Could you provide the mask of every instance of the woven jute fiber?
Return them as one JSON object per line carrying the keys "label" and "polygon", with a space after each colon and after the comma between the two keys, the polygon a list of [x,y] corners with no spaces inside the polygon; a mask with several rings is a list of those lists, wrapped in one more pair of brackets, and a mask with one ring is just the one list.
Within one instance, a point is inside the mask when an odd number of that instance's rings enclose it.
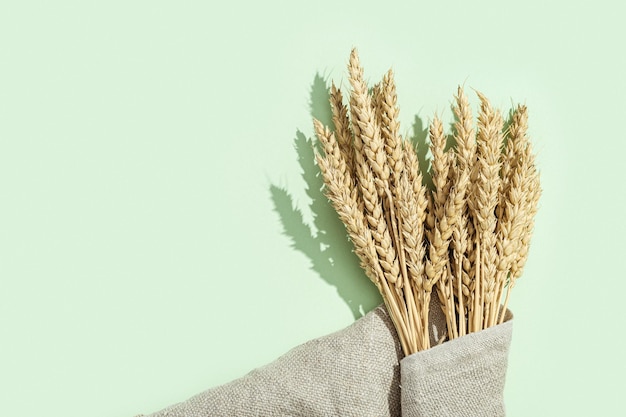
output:
{"label": "woven jute fiber", "polygon": [[[277,416],[325,417],[330,416],[380,417],[447,416],[481,416],[502,415],[502,392],[506,362],[507,338],[503,336],[489,336],[492,329],[463,337],[408,357],[402,360],[402,352],[394,327],[384,306],[380,306],[343,330],[305,343],[293,349],[273,362],[229,383],[205,391],[187,400],[144,417]],[[445,332],[445,322],[439,305],[431,309],[433,342]],[[508,321],[495,331],[499,334],[511,327]],[[488,399],[488,408],[479,408]],[[470,379],[461,382],[458,378]],[[400,365],[403,373],[401,382]]]}
{"label": "woven jute fiber", "polygon": [[148,417],[264,416],[400,416],[399,364],[402,354],[393,325],[384,307],[380,306],[346,328],[330,335],[309,341],[293,349],[273,362],[225,385],[210,389],[187,400],[150,415]]}
{"label": "woven jute fiber", "polygon": [[509,348],[511,340],[512,328],[511,313],[507,312],[508,320],[502,324],[452,340],[424,351],[410,355],[401,360],[401,391],[402,417],[452,416],[459,417],[479,417],[504,416],[505,412],[503,395]]}

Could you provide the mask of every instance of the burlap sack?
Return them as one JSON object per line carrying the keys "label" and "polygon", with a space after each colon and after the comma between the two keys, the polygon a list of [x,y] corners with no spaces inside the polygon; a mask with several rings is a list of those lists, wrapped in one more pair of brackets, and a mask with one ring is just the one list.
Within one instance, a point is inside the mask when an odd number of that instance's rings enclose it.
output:
{"label": "burlap sack", "polygon": [[293,349],[273,362],[234,381],[199,394],[185,401],[148,416],[151,417],[263,416],[356,416],[363,417],[400,416],[399,364],[402,354],[393,325],[384,307],[380,306],[348,327],[330,335],[307,342]]}
{"label": "burlap sack", "polygon": [[452,416],[457,417],[497,417],[505,415],[503,394],[508,356],[512,330],[512,322],[508,313],[509,320],[502,324],[452,340],[427,350],[410,355],[401,360],[401,391],[402,417]]}
{"label": "burlap sack", "polygon": [[[502,394],[508,338],[493,335],[491,331],[477,333],[456,341],[447,342],[428,351],[407,357],[401,362],[402,354],[394,327],[384,307],[380,306],[348,327],[330,335],[310,341],[293,349],[275,361],[227,384],[210,389],[187,400],[145,417],[276,416],[326,417],[331,416],[379,417],[440,416],[490,416],[502,409]],[[431,311],[434,338],[441,335],[445,326],[439,307]],[[510,322],[495,333],[500,335],[504,329],[510,329]],[[483,401],[488,401],[487,409],[479,407]],[[400,385],[400,363],[403,373]]]}

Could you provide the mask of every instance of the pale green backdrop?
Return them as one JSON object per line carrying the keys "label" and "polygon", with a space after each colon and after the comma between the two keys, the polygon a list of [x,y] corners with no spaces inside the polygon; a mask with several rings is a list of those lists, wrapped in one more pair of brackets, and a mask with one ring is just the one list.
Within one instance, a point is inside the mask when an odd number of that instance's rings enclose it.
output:
{"label": "pale green backdrop", "polygon": [[[449,107],[458,83],[484,92],[503,111],[516,102],[526,102],[544,188],[528,265],[510,303],[516,318],[506,389],[508,416],[614,416],[623,415],[626,275],[624,267],[626,198],[625,175],[626,73],[624,11],[619,1],[430,2],[315,1],[216,2],[200,1],[4,1],[0,3],[0,416],[123,417],[154,411],[215,385],[224,383],[272,360],[298,344],[347,326],[379,301],[348,250],[317,230],[333,232],[336,222],[324,212],[324,202],[306,192],[312,169],[304,151],[302,165],[295,147],[312,135],[311,112],[324,116],[320,101],[328,78],[346,86],[346,64],[351,47],[358,46],[367,77],[374,82],[392,65],[396,74],[403,132],[410,134],[417,119],[427,123],[435,112],[451,120]],[[313,225],[312,205],[319,215]]]}

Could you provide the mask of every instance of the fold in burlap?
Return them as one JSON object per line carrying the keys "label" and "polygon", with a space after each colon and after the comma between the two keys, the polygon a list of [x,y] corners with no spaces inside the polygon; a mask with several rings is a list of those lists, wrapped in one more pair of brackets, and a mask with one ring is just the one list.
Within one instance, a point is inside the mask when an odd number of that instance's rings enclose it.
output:
{"label": "fold in burlap", "polygon": [[[510,338],[510,322],[492,329],[468,335],[406,358],[400,362],[403,357],[396,332],[384,306],[380,306],[344,329],[330,335],[309,341],[293,349],[273,362],[227,384],[210,389],[187,400],[145,417],[272,416],[333,416],[384,417],[501,415],[506,355]],[[433,338],[442,336],[445,326],[440,307],[431,308]],[[400,387],[400,363],[402,367],[402,413]],[[480,409],[482,403],[489,405]]]}

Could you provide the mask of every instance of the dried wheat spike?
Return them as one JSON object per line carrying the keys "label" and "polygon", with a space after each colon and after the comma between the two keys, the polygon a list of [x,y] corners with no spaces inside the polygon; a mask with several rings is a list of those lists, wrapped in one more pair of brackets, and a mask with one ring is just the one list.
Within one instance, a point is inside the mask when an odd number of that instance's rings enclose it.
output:
{"label": "dried wheat spike", "polygon": [[475,301],[480,312],[476,312],[473,330],[480,330],[490,318],[486,316],[490,310],[490,304],[494,302],[496,287],[497,257],[495,231],[497,221],[495,211],[498,201],[498,192],[500,187],[501,149],[503,141],[502,129],[503,125],[502,118],[499,112],[493,109],[486,97],[482,94],[478,93],[481,104],[478,120],[477,145],[477,160],[474,166],[472,195],[469,203],[476,231],[476,238],[479,242],[478,248],[480,255],[476,260],[478,273],[476,275],[477,287],[480,292],[476,296]]}
{"label": "dried wheat spike", "polygon": [[381,191],[387,187],[386,183],[389,177],[389,172],[384,151],[384,144],[381,139],[366,84],[363,79],[363,70],[359,62],[355,48],[351,54],[348,68],[352,90],[350,98],[353,128],[355,132],[354,143],[355,152],[354,153],[357,176],[366,211],[366,216],[375,240],[383,269],[388,280],[393,284],[402,285],[402,280],[399,279],[400,271],[395,249],[391,238],[391,234],[385,220],[381,198],[385,194]]}
{"label": "dried wheat spike", "polygon": [[[470,186],[468,181],[465,191],[466,197],[461,207],[457,212],[457,218],[454,224],[452,242],[453,255],[451,260],[457,300],[459,307],[459,335],[465,335],[467,330],[465,317],[471,301],[469,288],[474,275],[473,261],[475,257],[473,250],[474,235],[472,222],[467,201]],[[457,90],[453,111],[456,117],[454,138],[456,145],[454,149],[455,163],[451,165],[455,178],[460,178],[463,171],[471,176],[475,161],[476,147],[472,112],[466,95],[460,85]]]}
{"label": "dried wheat spike", "polygon": [[[503,311],[508,304],[511,290],[514,286],[517,278],[521,276],[523,268],[527,258],[538,202],[541,192],[539,177],[535,164],[535,159],[527,132],[527,122],[528,118],[526,106],[518,106],[513,113],[513,118],[510,128],[506,152],[505,162],[508,166],[508,185],[505,196],[506,204],[502,210],[503,214],[501,233],[501,271],[508,276],[509,280]],[[504,311],[500,317],[499,322],[504,321]],[[503,292],[504,283],[503,282],[499,293]]]}
{"label": "dried wheat spike", "polygon": [[423,176],[422,176],[416,151],[412,144],[408,141],[404,141],[403,145],[404,173],[413,189],[413,194],[415,195],[418,211],[420,214],[420,222],[425,224],[429,202],[427,196],[429,193],[426,186],[423,183]]}
{"label": "dried wheat spike", "polygon": [[346,227],[349,236],[355,247],[355,252],[358,256],[364,269],[371,280],[380,288],[380,280],[385,278],[381,270],[379,274],[376,266],[378,262],[376,248],[362,211],[358,203],[356,190],[352,185],[352,181],[334,134],[324,127],[318,120],[314,120],[315,131],[324,151],[324,157],[316,152],[316,159],[324,180],[326,190],[326,194]]}
{"label": "dried wheat spike", "polygon": [[399,118],[399,109],[397,105],[397,96],[395,82],[391,68],[383,77],[380,89],[380,97],[378,101],[378,107],[380,115],[380,122],[381,134],[384,142],[391,174],[392,183],[396,185],[400,178],[404,169],[404,164],[402,140],[399,131],[400,127]]}
{"label": "dried wheat spike", "polygon": [[515,279],[521,276],[526,261],[534,224],[534,219],[537,211],[538,203],[541,193],[539,174],[536,168],[535,159],[530,141],[526,134],[527,130],[527,110],[526,106],[518,106],[517,113],[520,119],[519,123],[522,127],[517,135],[517,140],[514,140],[514,147],[518,166],[516,167],[520,174],[522,185],[522,193],[523,198],[522,202],[525,213],[521,234],[521,247],[512,269],[512,274]]}
{"label": "dried wheat spike", "polygon": [[434,187],[433,194],[433,213],[436,218],[442,218],[444,206],[447,199],[451,184],[449,181],[449,172],[452,160],[451,155],[445,151],[446,143],[447,139],[443,130],[443,125],[440,119],[435,116],[429,128],[430,148],[432,155],[431,175]]}
{"label": "dried wheat spike", "polygon": [[[363,151],[377,180],[384,184],[388,179],[390,174],[386,156],[384,149],[384,142],[380,134],[380,129],[376,120],[375,110],[372,105],[371,98],[368,93],[367,86],[363,78],[363,70],[360,64],[357,52],[354,49],[350,57],[349,68],[349,79],[352,87],[351,100],[351,109],[353,114],[352,123],[358,125],[359,136],[363,145]],[[380,195],[385,194],[381,192]]]}
{"label": "dried wheat spike", "polygon": [[332,113],[332,118],[335,129],[335,133],[340,150],[346,164],[349,173],[354,177],[353,137],[352,131],[351,132],[347,106],[343,102],[343,96],[340,90],[332,82],[331,86],[330,101]]}
{"label": "dried wheat spike", "polygon": [[440,299],[445,303],[446,307],[445,312],[450,325],[449,332],[450,338],[458,337],[458,330],[456,326],[456,317],[452,269],[448,265],[453,262],[448,253],[450,242],[457,227],[457,221],[461,220],[464,211],[467,191],[469,187],[470,174],[468,169],[459,170],[455,168],[454,172],[456,173],[453,184],[450,189],[442,211],[442,217],[436,219],[436,228],[440,232],[443,243],[443,247],[435,252],[439,257],[439,252],[445,250],[445,257],[446,265],[444,265],[440,272],[436,269],[436,273],[441,273],[441,277],[437,281],[437,287]]}
{"label": "dried wheat spike", "polygon": [[524,182],[529,173],[529,167],[523,162],[525,147],[528,142],[527,135],[527,116],[525,108],[519,107],[512,113],[512,119],[507,136],[507,141],[502,166],[502,185],[500,189],[500,199],[498,207],[497,241],[498,259],[498,271],[500,278],[500,288],[505,284],[513,263],[521,249],[521,238],[526,219],[525,207]]}
{"label": "dried wheat spike", "polygon": [[365,216],[375,243],[378,256],[378,262],[384,273],[383,285],[392,285],[393,289],[387,296],[389,303],[393,310],[392,314],[396,316],[399,324],[404,328],[407,341],[412,342],[408,328],[409,316],[404,300],[402,289],[403,284],[398,257],[392,239],[392,232],[386,222],[382,198],[385,194],[389,174],[384,151],[375,117],[374,110],[371,105],[371,99],[367,92],[367,87],[363,79],[363,71],[358,60],[357,52],[353,49],[348,67],[352,91],[350,97],[350,105],[352,126],[354,133],[354,158],[357,181],[362,199]]}
{"label": "dried wheat spike", "polygon": [[455,123],[455,136],[457,160],[458,166],[462,169],[468,168],[471,170],[475,162],[476,146],[473,123],[473,118],[467,97],[459,85],[455,98],[456,104],[453,109],[457,119]]}
{"label": "dried wheat spike", "polygon": [[316,159],[325,182],[326,194],[333,204],[340,218],[346,226],[349,235],[355,247],[355,251],[361,262],[361,266],[365,269],[367,276],[375,283],[385,302],[396,327],[404,353],[415,351],[408,339],[409,332],[402,312],[394,293],[389,287],[387,281],[389,277],[388,272],[383,270],[386,266],[379,259],[380,251],[376,240],[368,227],[361,205],[358,201],[357,189],[352,186],[353,182],[347,169],[337,142],[334,135],[318,121],[314,121],[316,133],[324,148],[325,158],[316,153]]}

